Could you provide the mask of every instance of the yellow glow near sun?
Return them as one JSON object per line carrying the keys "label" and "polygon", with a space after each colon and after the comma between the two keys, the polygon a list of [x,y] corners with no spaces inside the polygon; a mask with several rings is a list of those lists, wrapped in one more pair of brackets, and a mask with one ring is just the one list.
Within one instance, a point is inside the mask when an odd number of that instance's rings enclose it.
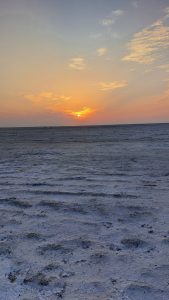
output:
{"label": "yellow glow near sun", "polygon": [[84,119],[88,117],[88,116],[94,112],[94,110],[88,107],[84,107],[82,110],[78,111],[67,111],[68,114],[76,118],[77,119]]}

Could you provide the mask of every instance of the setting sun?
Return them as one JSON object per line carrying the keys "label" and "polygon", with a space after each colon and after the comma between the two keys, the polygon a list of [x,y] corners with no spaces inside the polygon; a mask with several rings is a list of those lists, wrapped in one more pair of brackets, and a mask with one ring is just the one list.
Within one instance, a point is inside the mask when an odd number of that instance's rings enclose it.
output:
{"label": "setting sun", "polygon": [[74,117],[75,118],[80,120],[81,119],[85,119],[89,117],[94,111],[94,110],[88,107],[85,107],[83,108],[79,111],[67,111],[67,115],[68,113],[69,115]]}

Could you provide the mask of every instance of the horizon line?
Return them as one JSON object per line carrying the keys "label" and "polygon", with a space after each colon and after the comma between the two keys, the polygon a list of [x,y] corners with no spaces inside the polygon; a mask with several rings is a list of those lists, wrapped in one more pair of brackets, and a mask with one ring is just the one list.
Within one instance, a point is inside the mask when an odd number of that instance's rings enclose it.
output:
{"label": "horizon line", "polygon": [[125,123],[107,124],[95,124],[77,125],[47,125],[23,126],[0,126],[0,129],[21,129],[28,128],[26,129],[44,128],[67,128],[72,127],[70,128],[83,127],[98,127],[121,126],[130,126],[143,125],[141,126],[150,125],[162,125],[169,124],[169,120],[168,122],[156,122],[134,123]]}

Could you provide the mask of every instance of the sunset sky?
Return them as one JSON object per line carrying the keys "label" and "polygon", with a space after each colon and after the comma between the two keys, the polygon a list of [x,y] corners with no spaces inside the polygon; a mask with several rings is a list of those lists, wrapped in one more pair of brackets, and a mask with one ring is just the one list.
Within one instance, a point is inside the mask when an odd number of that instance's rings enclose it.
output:
{"label": "sunset sky", "polygon": [[169,0],[61,0],[0,0],[0,126],[27,126],[60,125],[109,124],[132,123],[169,122]]}

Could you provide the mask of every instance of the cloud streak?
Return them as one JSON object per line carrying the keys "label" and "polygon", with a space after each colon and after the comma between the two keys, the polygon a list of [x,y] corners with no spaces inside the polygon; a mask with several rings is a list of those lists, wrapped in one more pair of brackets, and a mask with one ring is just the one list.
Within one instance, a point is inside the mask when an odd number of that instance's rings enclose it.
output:
{"label": "cloud streak", "polygon": [[157,67],[162,70],[163,70],[168,73],[169,73],[169,64],[164,64]]}
{"label": "cloud streak", "polygon": [[101,91],[110,91],[115,90],[121,88],[123,88],[129,85],[128,84],[126,81],[114,81],[112,82],[107,83],[103,82],[99,83],[99,87]]}
{"label": "cloud streak", "polygon": [[124,15],[124,11],[119,9],[117,10],[113,10],[110,15],[103,19],[100,23],[104,26],[110,26],[114,24],[117,20],[118,18]]}
{"label": "cloud streak", "polygon": [[118,17],[124,15],[124,11],[119,9],[117,10],[112,11],[112,13],[113,15]]}
{"label": "cloud streak", "polygon": [[108,51],[108,49],[106,48],[98,48],[96,51],[98,56],[104,56]]}
{"label": "cloud streak", "polygon": [[82,57],[75,57],[77,58],[72,58],[70,64],[69,63],[69,68],[80,71],[86,69],[86,63],[84,58]]}
{"label": "cloud streak", "polygon": [[35,94],[30,94],[24,95],[24,98],[32,102],[33,105],[37,105],[39,107],[46,109],[52,110],[56,107],[63,103],[65,103],[65,101],[69,101],[71,98],[70,96],[60,95],[58,95],[52,92],[41,92],[43,93]]}
{"label": "cloud streak", "polygon": [[169,26],[165,25],[164,22],[169,16],[169,8],[167,8],[166,11],[166,15],[161,19],[157,21],[148,27],[145,28],[139,32],[135,33],[131,41],[129,42],[128,47],[128,54],[121,59],[124,61],[129,61],[136,62],[142,64],[150,64],[154,62],[155,60],[161,56],[161,51],[166,50],[169,46]]}

